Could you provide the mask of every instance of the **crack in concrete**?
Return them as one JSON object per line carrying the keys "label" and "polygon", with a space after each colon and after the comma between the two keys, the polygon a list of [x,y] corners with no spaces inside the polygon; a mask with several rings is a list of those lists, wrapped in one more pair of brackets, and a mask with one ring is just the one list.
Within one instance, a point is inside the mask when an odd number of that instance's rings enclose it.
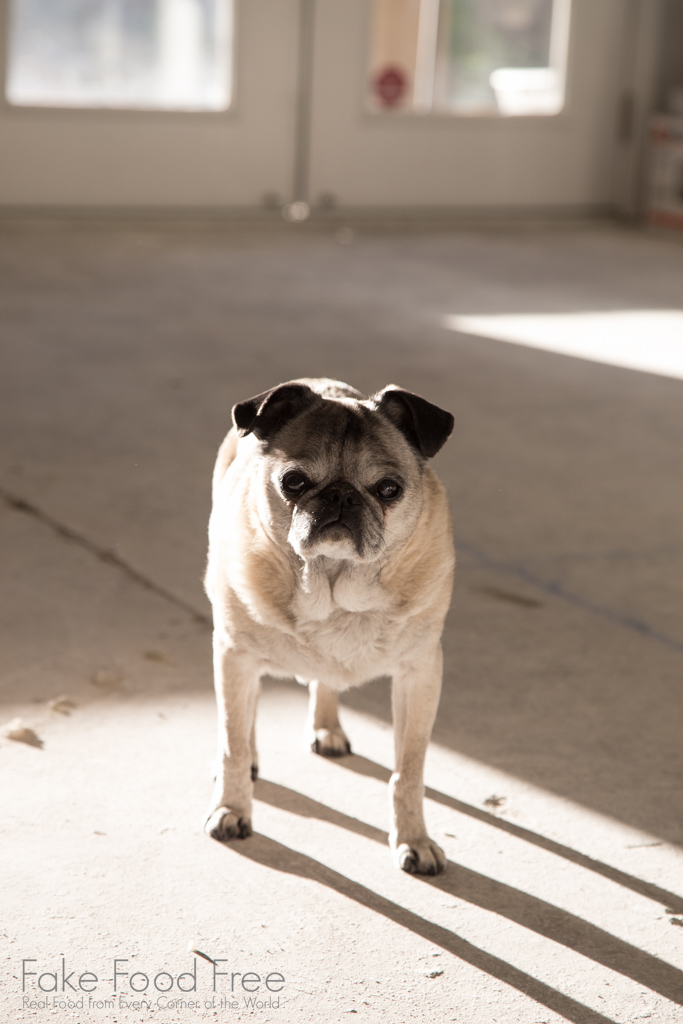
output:
{"label": "crack in concrete", "polygon": [[74,529],[56,519],[31,502],[0,487],[0,497],[9,508],[20,513],[28,515],[50,529],[61,538],[75,544],[104,563],[113,566],[125,575],[128,579],[183,611],[195,622],[212,630],[212,617],[197,610],[193,606],[142,573],[113,551],[99,545]]}
{"label": "crack in concrete", "polygon": [[658,631],[646,622],[590,600],[568,590],[559,583],[544,578],[531,571],[523,564],[503,561],[493,558],[477,546],[456,537],[455,541],[456,551],[464,552],[476,564],[500,573],[514,576],[552,596],[557,597],[566,602],[644,636],[678,652],[683,653],[683,642]]}

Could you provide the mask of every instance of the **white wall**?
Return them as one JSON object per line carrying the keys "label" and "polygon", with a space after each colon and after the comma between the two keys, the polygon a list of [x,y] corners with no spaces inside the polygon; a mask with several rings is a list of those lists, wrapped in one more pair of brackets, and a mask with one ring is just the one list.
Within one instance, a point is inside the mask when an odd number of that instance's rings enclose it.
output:
{"label": "white wall", "polygon": [[[591,208],[609,204],[613,198],[617,96],[626,0],[573,0],[567,110],[555,117],[488,119],[370,114],[365,105],[371,0],[315,0],[312,120],[309,173],[311,202],[315,203],[322,193],[333,194],[343,207],[409,206]],[[276,193],[282,202],[292,198],[295,157],[299,0],[240,0],[237,6],[236,106],[226,114],[189,114],[0,108],[0,206],[140,206],[257,207],[267,193]]]}

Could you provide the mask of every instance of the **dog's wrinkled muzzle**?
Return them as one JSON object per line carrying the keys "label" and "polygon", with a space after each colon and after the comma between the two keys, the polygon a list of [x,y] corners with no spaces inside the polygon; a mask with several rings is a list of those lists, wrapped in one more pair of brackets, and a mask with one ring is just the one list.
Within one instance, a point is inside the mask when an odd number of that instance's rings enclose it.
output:
{"label": "dog's wrinkled muzzle", "polygon": [[328,484],[317,496],[313,513],[314,526],[311,539],[318,539],[323,531],[327,534],[332,534],[336,528],[350,534],[359,553],[363,547],[362,536],[363,499],[360,493],[350,484],[344,481]]}

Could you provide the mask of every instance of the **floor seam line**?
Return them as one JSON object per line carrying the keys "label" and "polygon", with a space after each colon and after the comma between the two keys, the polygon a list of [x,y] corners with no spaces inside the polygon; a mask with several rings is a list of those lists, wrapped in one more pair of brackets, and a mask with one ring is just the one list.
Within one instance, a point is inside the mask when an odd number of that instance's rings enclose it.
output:
{"label": "floor seam line", "polygon": [[456,552],[458,547],[479,565],[500,573],[514,576],[538,588],[548,594],[639,634],[647,637],[679,653],[683,653],[683,643],[658,631],[645,622],[636,618],[584,598],[564,588],[561,584],[546,580],[532,572],[523,565],[496,560],[476,546],[456,537]]}
{"label": "floor seam line", "polygon": [[50,529],[55,535],[75,544],[102,562],[113,566],[121,572],[129,579],[148,591],[153,593],[190,615],[195,622],[211,629],[212,621],[210,616],[197,610],[193,606],[142,573],[113,551],[101,546],[76,530],[66,525],[34,504],[0,486],[0,497],[10,509],[31,517]]}

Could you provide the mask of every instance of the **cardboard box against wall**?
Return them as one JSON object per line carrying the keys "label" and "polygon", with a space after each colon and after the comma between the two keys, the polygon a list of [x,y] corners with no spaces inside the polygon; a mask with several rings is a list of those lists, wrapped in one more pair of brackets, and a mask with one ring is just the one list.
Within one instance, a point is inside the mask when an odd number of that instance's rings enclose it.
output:
{"label": "cardboard box against wall", "polygon": [[648,219],[652,225],[675,228],[683,231],[683,116],[665,115],[657,115],[651,120],[649,135],[649,164]]}

